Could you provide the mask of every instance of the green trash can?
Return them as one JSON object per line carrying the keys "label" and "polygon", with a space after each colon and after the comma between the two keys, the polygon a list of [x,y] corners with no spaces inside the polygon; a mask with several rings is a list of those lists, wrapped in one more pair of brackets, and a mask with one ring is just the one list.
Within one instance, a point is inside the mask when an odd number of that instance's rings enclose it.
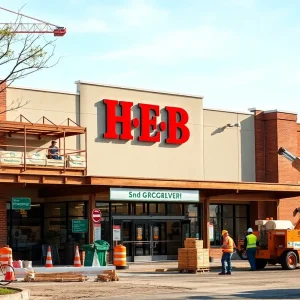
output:
{"label": "green trash can", "polygon": [[94,242],[100,266],[106,266],[106,262],[107,252],[108,251],[110,247],[109,243],[103,240],[98,240]]}
{"label": "green trash can", "polygon": [[85,255],[84,266],[92,266],[93,262],[94,255],[95,251],[95,245],[93,244],[86,244],[82,246],[85,252]]}

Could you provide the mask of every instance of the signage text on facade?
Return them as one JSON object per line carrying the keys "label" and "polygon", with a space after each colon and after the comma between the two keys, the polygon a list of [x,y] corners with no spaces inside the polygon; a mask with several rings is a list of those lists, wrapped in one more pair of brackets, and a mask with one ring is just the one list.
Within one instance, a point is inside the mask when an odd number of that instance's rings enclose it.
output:
{"label": "signage text on facade", "polygon": [[88,220],[86,219],[72,219],[72,232],[75,233],[87,233],[88,231]]}
{"label": "signage text on facade", "polygon": [[164,202],[168,201],[181,202],[198,202],[200,199],[199,190],[172,190],[138,189],[116,188],[110,188],[110,200],[136,201],[155,201]]}
{"label": "signage text on facade", "polygon": [[12,209],[15,210],[30,210],[31,208],[31,199],[29,198],[12,198]]}
{"label": "signage text on facade", "polygon": [[[106,130],[102,138],[109,139],[133,140],[132,129],[135,128],[140,128],[140,134],[137,141],[155,143],[161,141],[161,132],[167,131],[167,137],[164,141],[168,144],[175,144],[179,145],[188,141],[190,136],[190,132],[187,126],[189,118],[188,114],[183,108],[167,106],[163,108],[167,114],[167,122],[161,121],[158,125],[158,118],[160,115],[160,108],[158,105],[146,104],[138,104],[140,112],[140,118],[131,118],[131,113],[133,105],[133,102],[104,99],[103,101],[106,109]],[[118,122],[122,127],[122,132],[119,136],[117,132],[117,126]],[[121,107],[121,115],[116,115],[116,110],[118,106]],[[181,133],[178,137],[178,131]]]}

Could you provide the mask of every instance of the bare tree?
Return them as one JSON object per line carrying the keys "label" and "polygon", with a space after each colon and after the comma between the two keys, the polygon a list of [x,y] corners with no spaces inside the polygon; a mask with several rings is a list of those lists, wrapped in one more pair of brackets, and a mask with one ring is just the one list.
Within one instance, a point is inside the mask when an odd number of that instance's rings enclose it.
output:
{"label": "bare tree", "polygon": [[[42,33],[14,33],[20,28],[22,28],[22,16],[18,14],[14,23],[6,24],[0,30],[0,76],[2,77],[0,80],[0,94],[5,91],[6,88],[16,81],[36,72],[53,67],[58,63],[58,61],[52,62],[55,52],[55,40],[47,41]],[[24,101],[20,98],[13,101],[6,106],[6,110],[0,112],[1,114],[7,111],[16,110],[27,105],[29,100]]]}

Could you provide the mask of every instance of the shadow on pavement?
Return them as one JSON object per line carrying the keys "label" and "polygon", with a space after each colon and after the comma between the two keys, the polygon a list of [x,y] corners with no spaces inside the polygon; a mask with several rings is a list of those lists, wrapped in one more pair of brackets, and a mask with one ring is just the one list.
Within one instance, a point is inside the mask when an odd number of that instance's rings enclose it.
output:
{"label": "shadow on pavement", "polygon": [[185,298],[190,300],[199,299],[300,299],[300,289],[273,289],[271,290],[247,291],[229,295],[221,295],[221,294],[214,296],[192,296]]}

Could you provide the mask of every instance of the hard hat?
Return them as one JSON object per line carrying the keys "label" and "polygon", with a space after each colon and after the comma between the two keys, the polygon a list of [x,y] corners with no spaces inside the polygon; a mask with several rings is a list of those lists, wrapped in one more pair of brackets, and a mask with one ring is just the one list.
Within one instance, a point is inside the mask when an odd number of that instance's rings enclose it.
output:
{"label": "hard hat", "polygon": [[226,230],[222,230],[222,236],[227,233],[229,232]]}
{"label": "hard hat", "polygon": [[254,232],[253,231],[253,229],[252,228],[248,228],[247,232],[250,233]]}

